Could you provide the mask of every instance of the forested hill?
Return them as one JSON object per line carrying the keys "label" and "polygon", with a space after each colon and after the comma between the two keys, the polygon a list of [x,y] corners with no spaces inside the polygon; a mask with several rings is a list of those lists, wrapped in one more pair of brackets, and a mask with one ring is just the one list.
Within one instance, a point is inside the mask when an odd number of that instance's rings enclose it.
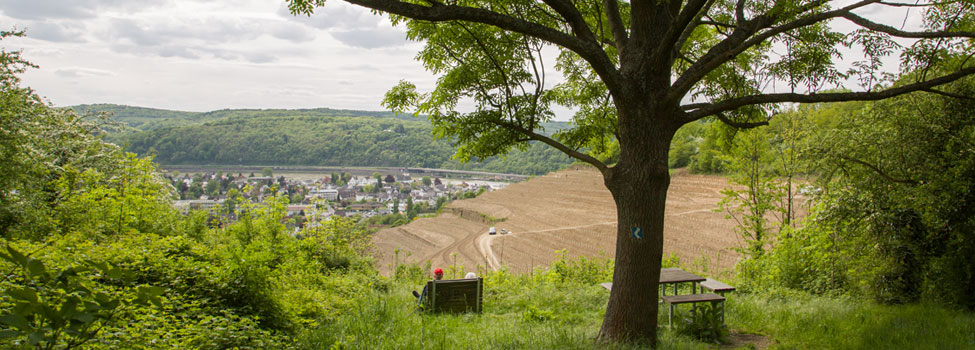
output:
{"label": "forested hill", "polygon": [[271,117],[292,116],[363,116],[396,118],[405,120],[413,118],[402,115],[397,116],[390,112],[383,112],[348,110],[324,108],[306,109],[226,109],[207,112],[190,112],[110,104],[73,105],[71,108],[80,113],[91,112],[105,112],[111,114],[113,120],[124,123],[135,130],[144,131],[158,128],[193,125],[233,118]]}
{"label": "forested hill", "polygon": [[[571,163],[571,159],[560,152],[542,144],[532,145],[527,152],[514,151],[504,159],[492,158],[482,162],[460,163],[450,159],[455,151],[448,140],[435,140],[431,135],[432,126],[425,120],[393,115],[386,112],[371,112],[325,109],[287,110],[223,110],[203,113],[173,111],[113,105],[83,105],[74,109],[112,112],[114,120],[127,123],[136,129],[109,137],[112,141],[126,146],[128,150],[140,154],[155,153],[157,162],[166,165],[268,165],[426,167],[526,174],[542,174],[562,168]],[[565,123],[549,123],[546,130],[553,132]]]}

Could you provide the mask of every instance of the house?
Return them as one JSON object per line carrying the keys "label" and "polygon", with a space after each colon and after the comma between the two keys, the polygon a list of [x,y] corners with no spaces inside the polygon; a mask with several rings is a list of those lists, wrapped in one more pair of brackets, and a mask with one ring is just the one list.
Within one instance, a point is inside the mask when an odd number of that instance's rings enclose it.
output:
{"label": "house", "polygon": [[379,203],[373,202],[369,202],[365,203],[354,203],[349,205],[348,209],[354,211],[371,211],[382,207],[383,205]]}
{"label": "house", "polygon": [[190,210],[204,210],[209,212],[213,211],[223,205],[224,200],[213,200],[203,199],[201,200],[178,200],[174,202],[174,206],[184,214],[188,214]]}
{"label": "house", "polygon": [[329,188],[322,191],[322,198],[329,201],[334,201],[339,199],[339,192],[338,190],[333,188]]}
{"label": "house", "polygon": [[353,188],[344,187],[346,188],[337,189],[338,193],[338,200],[351,200],[355,198],[356,198],[356,190]]}
{"label": "house", "polygon": [[287,210],[287,216],[292,217],[304,212],[306,216],[313,214],[312,212],[316,209],[314,205],[288,205]]}

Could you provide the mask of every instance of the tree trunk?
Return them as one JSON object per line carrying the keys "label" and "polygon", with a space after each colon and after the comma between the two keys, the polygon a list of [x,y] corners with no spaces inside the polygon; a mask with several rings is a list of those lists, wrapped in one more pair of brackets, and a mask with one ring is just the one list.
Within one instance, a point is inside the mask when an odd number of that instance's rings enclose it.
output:
{"label": "tree trunk", "polygon": [[[670,180],[667,162],[669,147],[676,128],[657,124],[637,129],[621,130],[621,161],[605,174],[605,184],[612,194],[617,207],[618,218],[616,260],[612,287],[605,317],[598,337],[604,341],[632,341],[656,346],[656,334],[658,310],[658,289],[662,255],[666,194]],[[642,114],[640,120],[654,120]]]}

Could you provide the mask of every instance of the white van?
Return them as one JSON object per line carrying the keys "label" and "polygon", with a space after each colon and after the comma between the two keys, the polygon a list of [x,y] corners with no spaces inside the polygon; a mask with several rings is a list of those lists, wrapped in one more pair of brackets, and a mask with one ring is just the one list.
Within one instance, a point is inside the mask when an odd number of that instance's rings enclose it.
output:
{"label": "white van", "polygon": [[490,235],[494,235],[498,232],[496,232],[496,228],[494,227],[490,227],[489,229],[489,233]]}

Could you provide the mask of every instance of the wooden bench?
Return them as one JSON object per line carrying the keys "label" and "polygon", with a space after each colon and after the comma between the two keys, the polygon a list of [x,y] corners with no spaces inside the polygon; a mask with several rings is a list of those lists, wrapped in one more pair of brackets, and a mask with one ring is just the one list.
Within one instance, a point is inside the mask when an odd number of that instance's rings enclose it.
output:
{"label": "wooden bench", "polygon": [[483,287],[482,278],[474,279],[440,280],[432,280],[428,282],[426,288],[427,294],[423,301],[423,309],[432,312],[461,313],[469,312],[482,313],[482,301]]}
{"label": "wooden bench", "polygon": [[669,304],[669,311],[668,318],[669,324],[672,328],[672,319],[675,305],[688,303],[692,303],[692,308],[695,303],[704,302],[722,302],[722,313],[721,317],[723,323],[724,311],[723,303],[726,299],[722,296],[712,293],[703,293],[701,294],[673,295],[662,295],[661,298],[665,303]]}
{"label": "wooden bench", "polygon": [[722,295],[727,292],[733,292],[736,288],[720,281],[709,278],[707,278],[706,281],[700,283],[700,286],[718,294]]}

